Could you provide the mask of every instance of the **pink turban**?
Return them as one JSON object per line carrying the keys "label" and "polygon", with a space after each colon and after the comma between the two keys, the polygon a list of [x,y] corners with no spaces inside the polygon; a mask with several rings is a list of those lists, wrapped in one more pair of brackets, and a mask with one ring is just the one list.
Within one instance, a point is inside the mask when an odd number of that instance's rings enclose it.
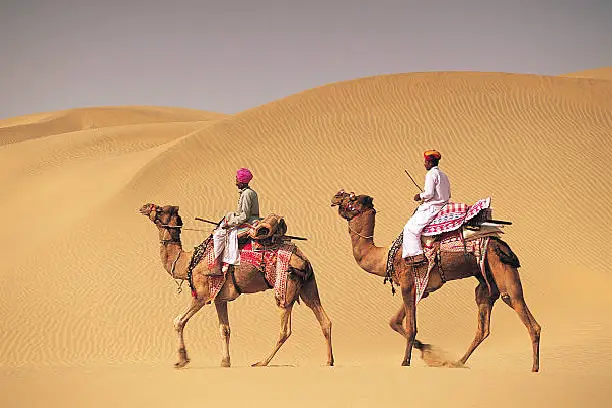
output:
{"label": "pink turban", "polygon": [[245,168],[242,168],[237,171],[236,176],[237,181],[243,183],[248,184],[253,177],[253,175],[249,169]]}

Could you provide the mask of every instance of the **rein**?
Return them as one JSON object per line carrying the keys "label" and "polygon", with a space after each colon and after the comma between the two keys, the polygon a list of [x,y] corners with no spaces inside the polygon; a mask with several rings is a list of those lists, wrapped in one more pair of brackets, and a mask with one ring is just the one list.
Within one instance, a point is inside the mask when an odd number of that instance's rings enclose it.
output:
{"label": "rein", "polygon": [[178,261],[182,252],[183,251],[179,251],[177,256],[175,260],[173,262],[171,268],[170,274],[173,279],[177,285],[177,292],[179,295],[182,291],[182,285],[185,280],[186,279],[181,279],[179,283],[175,277],[175,268]]}
{"label": "rein", "polygon": [[367,239],[373,238],[374,235],[366,236],[363,235],[359,233],[353,229],[351,227],[349,221],[348,227],[350,232],[355,234],[362,238]]}
{"label": "rein", "polygon": [[[340,205],[344,212],[348,210],[355,212],[351,217],[346,216],[342,213],[342,217],[348,221],[348,226],[349,232],[357,235],[362,238],[367,239],[373,238],[374,234],[367,236],[363,235],[356,231],[350,226],[350,222],[356,217],[361,215],[371,208],[359,209],[357,208],[351,203]],[[372,207],[371,210],[375,211]]]}
{"label": "rein", "polygon": [[[182,226],[174,226],[166,224],[162,224],[158,218],[156,213],[154,224],[160,228],[164,228],[167,233],[171,235],[169,239],[160,239],[160,244],[165,245],[172,244],[176,244],[181,245],[180,234]],[[175,259],[172,263],[170,272],[169,273],[172,278],[175,282],[177,286],[177,294],[180,294],[182,291],[182,286],[185,280],[184,278],[180,279],[180,284],[175,276],[176,266],[180,257],[182,252],[179,247],[178,253]],[[174,239],[170,231],[174,229],[178,229],[179,235],[178,239]],[[157,210],[155,206],[153,210]]]}

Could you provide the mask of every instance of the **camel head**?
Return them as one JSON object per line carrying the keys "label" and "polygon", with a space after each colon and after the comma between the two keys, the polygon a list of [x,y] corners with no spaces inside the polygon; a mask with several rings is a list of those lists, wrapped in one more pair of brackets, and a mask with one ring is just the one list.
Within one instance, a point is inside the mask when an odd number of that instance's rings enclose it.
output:
{"label": "camel head", "polygon": [[355,195],[355,192],[348,193],[343,190],[341,190],[334,195],[331,201],[331,206],[338,206],[338,212],[341,217],[349,221],[358,215],[369,209],[375,211],[373,205],[373,198],[366,195]]}
{"label": "camel head", "polygon": [[180,207],[172,205],[161,206],[151,203],[145,203],[139,210],[140,213],[146,216],[158,227],[170,229],[169,227],[174,230],[180,235],[180,228],[183,225],[182,220],[178,212]]}

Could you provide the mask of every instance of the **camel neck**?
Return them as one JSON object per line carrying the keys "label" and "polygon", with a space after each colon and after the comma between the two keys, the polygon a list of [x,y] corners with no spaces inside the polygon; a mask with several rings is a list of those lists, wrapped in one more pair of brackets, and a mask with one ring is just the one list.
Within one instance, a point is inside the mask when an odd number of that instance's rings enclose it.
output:
{"label": "camel neck", "polygon": [[349,221],[349,233],[351,237],[352,246],[354,258],[361,268],[370,273],[381,276],[385,276],[386,268],[386,259],[388,251],[387,248],[377,247],[374,243],[374,238],[375,216],[374,211],[367,211]]}
{"label": "camel neck", "polygon": [[160,246],[160,255],[163,266],[170,275],[177,279],[182,279],[186,278],[186,273],[184,270],[183,266],[185,255],[180,242],[174,242],[170,243],[162,243]]}

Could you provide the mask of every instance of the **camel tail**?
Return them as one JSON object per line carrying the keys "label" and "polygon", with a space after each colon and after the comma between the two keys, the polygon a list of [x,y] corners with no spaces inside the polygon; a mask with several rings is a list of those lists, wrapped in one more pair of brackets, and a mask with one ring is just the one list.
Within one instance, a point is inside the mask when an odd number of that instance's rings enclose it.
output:
{"label": "camel tail", "polygon": [[491,239],[499,243],[496,245],[495,250],[496,253],[499,257],[501,262],[509,265],[513,267],[517,268],[521,267],[519,259],[515,253],[512,250],[508,244],[498,237],[493,236]]}

